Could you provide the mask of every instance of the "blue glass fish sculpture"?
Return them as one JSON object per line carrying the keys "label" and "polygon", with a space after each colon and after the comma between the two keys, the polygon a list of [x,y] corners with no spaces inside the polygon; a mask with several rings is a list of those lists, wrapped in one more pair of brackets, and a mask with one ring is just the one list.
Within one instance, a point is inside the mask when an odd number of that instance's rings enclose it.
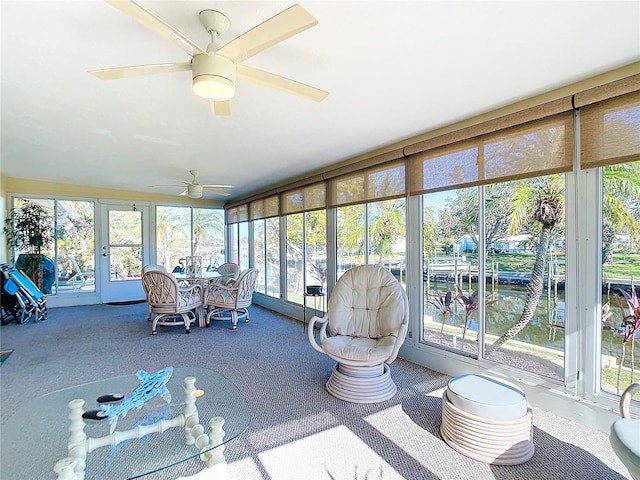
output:
{"label": "blue glass fish sculpture", "polygon": [[124,418],[129,411],[135,409],[141,409],[145,402],[158,395],[169,404],[171,401],[171,394],[166,385],[171,377],[173,371],[173,367],[167,367],[151,374],[143,370],[136,371],[136,376],[140,380],[140,384],[129,397],[125,397],[121,403],[117,405],[101,405],[102,412],[109,418],[110,428],[110,434],[115,431],[119,417]]}

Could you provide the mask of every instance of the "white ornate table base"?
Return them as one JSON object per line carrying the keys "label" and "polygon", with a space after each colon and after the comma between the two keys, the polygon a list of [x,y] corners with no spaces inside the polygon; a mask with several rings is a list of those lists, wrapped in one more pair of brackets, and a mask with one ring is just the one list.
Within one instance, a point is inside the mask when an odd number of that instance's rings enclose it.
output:
{"label": "white ornate table base", "polygon": [[[225,433],[223,429],[224,421],[223,417],[214,417],[209,421],[210,433],[206,434],[200,422],[196,405],[196,399],[203,393],[195,388],[196,377],[186,377],[184,381],[185,401],[184,413],[168,420],[160,420],[150,425],[142,425],[129,430],[120,432],[116,431],[111,434],[97,438],[87,437],[84,430],[85,422],[82,416],[84,412],[83,407],[85,401],[81,399],[74,399],[68,403],[70,424],[69,428],[70,434],[68,446],[68,456],[60,460],[55,464],[54,469],[58,480],[84,480],[87,455],[98,448],[105,446],[114,446],[124,441],[134,439],[140,439],[151,433],[161,433],[172,427],[184,427],[186,445],[193,445],[202,452],[200,457],[206,464],[202,471],[194,475],[186,477],[180,477],[176,480],[203,480],[207,479],[226,480],[227,476],[227,464],[223,454],[224,448],[223,440]],[[211,445],[218,445],[214,449]]]}

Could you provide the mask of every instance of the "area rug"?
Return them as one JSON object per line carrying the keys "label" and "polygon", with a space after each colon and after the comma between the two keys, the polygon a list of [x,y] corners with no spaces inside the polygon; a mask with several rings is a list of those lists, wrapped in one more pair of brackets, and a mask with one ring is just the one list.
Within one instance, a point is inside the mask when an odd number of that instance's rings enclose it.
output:
{"label": "area rug", "polygon": [[4,351],[0,351],[0,366],[7,360],[13,351],[14,350],[2,350]]}

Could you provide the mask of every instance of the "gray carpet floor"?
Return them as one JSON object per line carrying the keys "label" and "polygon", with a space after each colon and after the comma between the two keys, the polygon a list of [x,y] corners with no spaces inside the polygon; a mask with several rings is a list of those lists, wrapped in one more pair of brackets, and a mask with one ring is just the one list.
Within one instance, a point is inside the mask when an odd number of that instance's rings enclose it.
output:
{"label": "gray carpet floor", "polygon": [[[140,369],[152,372],[169,365],[176,367],[200,366],[218,371],[234,383],[242,393],[252,413],[252,422],[245,433],[227,445],[225,452],[231,480],[267,479],[278,480],[326,479],[339,480],[441,479],[445,480],[588,479],[630,479],[629,474],[612,451],[606,434],[534,408],[534,433],[535,455],[529,462],[518,466],[490,466],[470,459],[452,450],[440,437],[441,396],[449,377],[400,359],[390,366],[398,391],[395,397],[381,404],[360,405],[340,401],[327,394],[323,387],[331,372],[334,362],[311,348],[300,322],[256,306],[250,307],[251,321],[232,331],[230,322],[213,322],[211,328],[202,329],[194,327],[188,336],[181,327],[160,327],[157,337],[150,334],[146,304],[121,306],[105,305],[51,309],[46,322],[5,325],[0,328],[0,350],[14,349],[12,355],[0,368],[0,411],[3,424],[27,400],[62,388],[100,379],[132,373]],[[164,472],[145,477],[149,479],[167,479],[195,472],[200,466],[198,461],[190,461]],[[1,450],[12,448],[11,439],[2,434]],[[36,440],[36,448],[46,448]],[[59,440],[66,441],[66,431]]]}

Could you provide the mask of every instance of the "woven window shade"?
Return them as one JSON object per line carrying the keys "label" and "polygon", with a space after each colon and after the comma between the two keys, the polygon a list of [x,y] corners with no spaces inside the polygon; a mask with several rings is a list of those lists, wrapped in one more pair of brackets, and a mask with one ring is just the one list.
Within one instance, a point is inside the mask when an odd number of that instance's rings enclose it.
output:
{"label": "woven window shade", "polygon": [[329,182],[329,206],[332,207],[397,197],[405,195],[406,191],[405,175],[406,171],[404,160],[399,160],[333,178]]}
{"label": "woven window shade", "polygon": [[275,195],[275,196],[268,197],[250,202],[249,207],[249,218],[252,220],[267,218],[279,215],[279,196]]}
{"label": "woven window shade", "polygon": [[446,190],[454,186],[460,187],[478,185],[478,152],[477,141],[465,141],[432,150],[414,155],[409,160],[408,166],[409,178],[409,190],[411,194],[416,194]]}
{"label": "woven window shade", "polygon": [[580,108],[581,164],[582,169],[604,166],[613,164],[640,160],[640,91],[631,93]]}
{"label": "woven window shade", "polygon": [[226,209],[226,223],[229,224],[243,222],[248,220],[248,204],[238,205],[239,206],[231,207]]}
{"label": "woven window shade", "polygon": [[409,190],[412,195],[503,181],[570,171],[573,165],[573,129],[572,114],[568,112],[547,118],[438,148],[411,156],[409,160]]}
{"label": "woven window shade", "polygon": [[571,171],[573,167],[573,115],[568,112],[488,135],[482,138],[483,158],[479,174],[480,183],[493,183],[499,180],[504,181]]}
{"label": "woven window shade", "polygon": [[326,187],[324,182],[322,182],[285,192],[281,194],[282,204],[282,214],[288,214],[319,209],[326,208]]}

